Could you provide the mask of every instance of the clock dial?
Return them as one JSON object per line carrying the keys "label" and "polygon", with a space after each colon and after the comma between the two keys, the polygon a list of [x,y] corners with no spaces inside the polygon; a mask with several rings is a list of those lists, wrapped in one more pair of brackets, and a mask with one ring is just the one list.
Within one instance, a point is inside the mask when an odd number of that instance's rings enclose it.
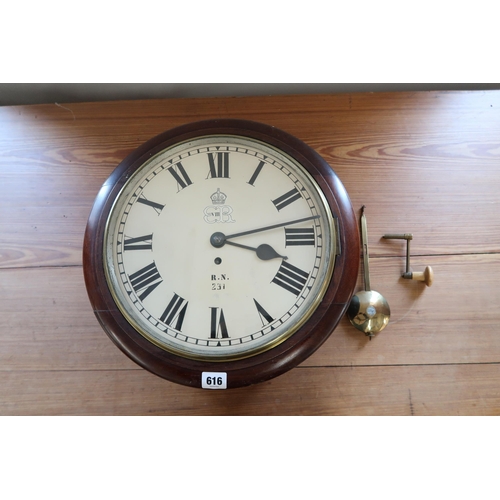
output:
{"label": "clock dial", "polygon": [[335,264],[337,234],[333,216],[324,195],[310,174],[293,158],[261,141],[234,135],[209,135],[180,143],[164,149],[144,163],[127,181],[117,197],[109,216],[104,248],[104,264],[107,280],[119,309],[133,327],[145,338],[160,348],[185,358],[218,361],[245,358],[269,349],[286,340],[308,320],[325,294]]}
{"label": "clock dial", "polygon": [[291,135],[270,126],[242,120],[211,120],[187,124],[154,137],[124,159],[101,188],[89,218],[84,240],[83,264],[86,287],[96,316],[111,340],[135,362],[155,374],[180,384],[208,389],[241,387],[274,378],[305,360],[329,337],[348,307],[357,280],[360,250],[357,222],[346,191],[328,164],[312,149]]}

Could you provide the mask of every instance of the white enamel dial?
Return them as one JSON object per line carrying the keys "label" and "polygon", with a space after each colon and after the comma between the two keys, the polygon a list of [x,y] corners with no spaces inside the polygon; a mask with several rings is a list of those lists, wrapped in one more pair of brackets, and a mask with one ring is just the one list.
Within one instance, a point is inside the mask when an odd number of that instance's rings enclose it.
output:
{"label": "white enamel dial", "polygon": [[307,321],[322,299],[333,271],[336,251],[336,238],[334,220],[327,202],[313,179],[299,163],[270,145],[246,137],[214,135],[195,139],[165,149],[145,162],[127,181],[116,200],[108,220],[104,247],[106,279],[121,312],[140,334],[161,348],[187,358],[220,361],[244,358],[266,350],[285,340]]}

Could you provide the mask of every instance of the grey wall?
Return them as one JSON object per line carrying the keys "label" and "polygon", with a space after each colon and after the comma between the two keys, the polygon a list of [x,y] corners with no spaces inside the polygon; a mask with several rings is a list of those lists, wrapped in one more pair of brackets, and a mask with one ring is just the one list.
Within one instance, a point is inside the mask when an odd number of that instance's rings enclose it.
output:
{"label": "grey wall", "polygon": [[60,103],[108,100],[162,98],[207,97],[315,93],[336,93],[359,92],[435,90],[471,90],[500,89],[500,84],[346,84],[342,83],[306,84],[295,83],[287,84],[274,83],[268,84],[182,83],[126,84],[121,83],[91,84],[67,84],[55,83],[31,84],[27,83],[17,84],[10,84],[0,83],[0,105],[38,104],[55,102]]}

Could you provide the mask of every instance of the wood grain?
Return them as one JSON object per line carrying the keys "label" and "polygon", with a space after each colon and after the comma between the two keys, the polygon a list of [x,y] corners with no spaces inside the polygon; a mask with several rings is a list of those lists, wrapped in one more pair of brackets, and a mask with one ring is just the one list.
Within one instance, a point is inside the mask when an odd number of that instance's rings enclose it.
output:
{"label": "wood grain", "polygon": [[317,368],[297,368],[273,380],[254,386],[226,391],[205,391],[170,383],[143,370],[52,371],[32,372],[28,371],[0,372],[0,414],[5,415],[368,415],[500,415],[500,394],[498,390],[500,368],[499,364],[468,365]]}
{"label": "wood grain", "polygon": [[[499,252],[500,248],[500,220],[490,216],[500,209],[496,188],[500,183],[500,100],[498,91],[487,92],[356,94],[349,96],[310,96],[146,101],[8,107],[0,109],[0,168],[2,172],[0,191],[0,226],[3,242],[0,263],[1,267],[72,264],[81,264],[81,245],[86,221],[100,186],[123,158],[146,140],[172,127],[198,119],[225,117],[252,119],[282,128],[310,144],[329,162],[346,186],[355,209],[365,203],[370,211],[370,247],[373,255],[396,255],[397,248],[379,242],[378,236],[386,232],[412,232],[414,255]],[[474,237],[466,230],[475,227]]]}
{"label": "wood grain", "polygon": [[[435,92],[188,99],[0,107],[0,414],[193,414],[452,415],[497,415],[500,407],[498,399],[500,344],[496,331],[499,323],[500,219],[500,91],[479,92]],[[258,386],[215,394],[184,388],[155,377],[136,366],[109,341],[93,315],[84,286],[81,265],[84,228],[98,190],[119,162],[143,142],[170,128],[196,120],[223,117],[255,120],[283,129],[312,146],[327,160],[345,185],[356,211],[365,204],[368,224],[372,287],[386,296],[391,308],[391,323],[370,342],[344,319],[326,343],[297,369]],[[381,239],[383,233],[413,233],[411,265],[416,272],[432,265],[436,277],[432,287],[400,278],[405,265],[405,242]]]}

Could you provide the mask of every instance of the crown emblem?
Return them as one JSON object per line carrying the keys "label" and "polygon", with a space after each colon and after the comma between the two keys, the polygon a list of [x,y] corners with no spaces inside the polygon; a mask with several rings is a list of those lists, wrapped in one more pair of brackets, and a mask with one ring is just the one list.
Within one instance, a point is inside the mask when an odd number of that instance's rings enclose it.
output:
{"label": "crown emblem", "polygon": [[222,205],[224,204],[227,197],[224,193],[221,192],[219,188],[218,187],[217,192],[216,192],[211,195],[212,204],[215,205]]}

